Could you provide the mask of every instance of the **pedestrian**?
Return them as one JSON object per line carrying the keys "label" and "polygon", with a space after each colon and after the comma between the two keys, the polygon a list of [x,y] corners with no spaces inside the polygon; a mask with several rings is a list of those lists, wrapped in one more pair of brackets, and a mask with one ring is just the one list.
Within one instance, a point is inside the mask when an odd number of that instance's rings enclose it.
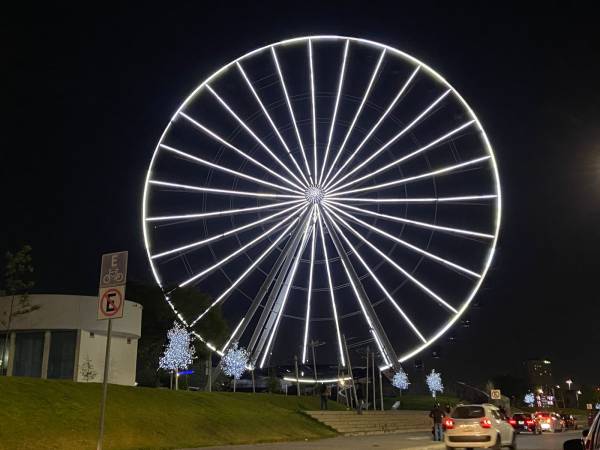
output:
{"label": "pedestrian", "polygon": [[356,406],[357,414],[361,415],[364,407],[364,398],[362,386],[360,383],[356,386],[356,395],[357,399]]}
{"label": "pedestrian", "polygon": [[443,419],[446,415],[440,406],[440,404],[436,403],[433,408],[430,412],[429,416],[433,421],[433,441],[443,441],[443,430],[442,425]]}
{"label": "pedestrian", "polygon": [[320,409],[323,410],[327,410],[328,388],[325,384],[326,383],[321,383],[319,387],[320,399]]}

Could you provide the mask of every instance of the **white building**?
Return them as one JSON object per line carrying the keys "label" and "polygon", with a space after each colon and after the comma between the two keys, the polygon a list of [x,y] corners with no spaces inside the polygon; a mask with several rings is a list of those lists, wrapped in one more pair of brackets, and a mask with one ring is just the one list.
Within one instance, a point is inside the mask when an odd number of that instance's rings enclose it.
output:
{"label": "white building", "polygon": [[[52,295],[40,294],[27,296],[27,305],[21,304],[19,297],[0,297],[0,374],[11,376],[26,376],[46,378],[67,379],[83,382],[102,382],[108,320],[97,320],[97,297],[72,295]],[[125,301],[123,318],[113,319],[110,366],[108,381],[115,384],[134,385],[135,381],[137,349],[141,331],[142,306],[136,302]],[[12,303],[13,312],[10,327],[8,324]],[[18,313],[27,309],[32,310],[24,314]]]}

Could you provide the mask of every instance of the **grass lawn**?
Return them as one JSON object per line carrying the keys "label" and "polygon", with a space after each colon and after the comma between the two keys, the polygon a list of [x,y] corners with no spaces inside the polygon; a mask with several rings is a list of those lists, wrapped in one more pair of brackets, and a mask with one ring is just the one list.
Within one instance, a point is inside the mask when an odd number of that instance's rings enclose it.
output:
{"label": "grass lawn", "polygon": [[[335,432],[306,416],[300,411],[319,409],[318,398],[263,394],[173,391],[158,389],[128,387],[109,385],[104,449],[162,449],[288,440],[314,439],[334,436]],[[101,385],[16,377],[0,377],[0,449],[20,450],[47,449],[76,450],[95,449],[97,439]],[[329,403],[333,409],[337,406],[334,401]]]}
{"label": "grass lawn", "polygon": [[406,410],[431,410],[435,401],[439,402],[442,407],[449,403],[452,406],[456,405],[460,400],[456,397],[447,395],[438,395],[435,399],[430,395],[408,394],[404,394],[393,398],[384,398],[384,406],[386,410],[391,408],[394,403],[399,400],[401,403],[401,409]]}

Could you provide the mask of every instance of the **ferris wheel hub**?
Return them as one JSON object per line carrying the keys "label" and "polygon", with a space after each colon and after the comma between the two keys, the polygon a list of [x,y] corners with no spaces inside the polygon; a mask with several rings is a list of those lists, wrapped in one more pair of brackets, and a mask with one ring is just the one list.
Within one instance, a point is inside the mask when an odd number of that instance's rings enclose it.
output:
{"label": "ferris wheel hub", "polygon": [[318,186],[311,186],[306,189],[305,194],[306,201],[312,204],[320,204],[325,197],[325,193],[323,189]]}

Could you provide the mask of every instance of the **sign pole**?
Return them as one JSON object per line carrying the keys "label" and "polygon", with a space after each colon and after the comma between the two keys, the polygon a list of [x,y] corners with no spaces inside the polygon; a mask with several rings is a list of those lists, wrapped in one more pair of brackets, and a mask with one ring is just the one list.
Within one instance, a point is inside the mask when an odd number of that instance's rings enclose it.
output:
{"label": "sign pole", "polygon": [[97,450],[102,450],[103,446],[104,427],[105,419],[105,413],[106,405],[109,370],[110,358],[111,341],[112,329],[112,319],[108,319],[108,326],[106,347],[105,358],[104,370],[101,405],[100,411],[100,415],[99,436],[97,446]]}

